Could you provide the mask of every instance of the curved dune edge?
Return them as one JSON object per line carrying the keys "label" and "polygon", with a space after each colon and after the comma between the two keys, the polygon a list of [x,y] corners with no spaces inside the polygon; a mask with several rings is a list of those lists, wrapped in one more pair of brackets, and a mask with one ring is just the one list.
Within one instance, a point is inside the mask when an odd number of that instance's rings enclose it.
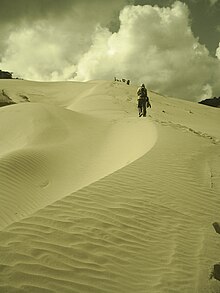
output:
{"label": "curved dune edge", "polygon": [[[152,123],[128,118],[111,122],[81,114],[54,106],[38,104],[25,104],[16,105],[6,109],[1,117],[3,121],[6,116],[12,122],[6,127],[14,131],[5,130],[2,134],[2,139],[5,143],[2,147],[0,162],[0,227],[2,228],[22,218],[27,216],[64,196],[96,181],[136,160],[152,148],[156,140],[156,131]],[[7,149],[8,142],[14,141],[11,145]],[[143,131],[147,134],[142,135]]]}

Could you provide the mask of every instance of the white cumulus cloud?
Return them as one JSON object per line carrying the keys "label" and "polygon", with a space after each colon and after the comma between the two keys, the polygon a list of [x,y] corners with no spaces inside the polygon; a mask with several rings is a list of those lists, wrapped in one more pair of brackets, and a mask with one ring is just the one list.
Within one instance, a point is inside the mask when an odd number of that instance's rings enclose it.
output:
{"label": "white cumulus cloud", "polygon": [[[111,32],[107,26],[111,17],[105,22],[104,14],[101,22],[94,16],[91,21],[79,22],[78,15],[75,10],[66,15],[65,19],[61,19],[54,22],[50,20],[42,20],[36,21],[30,26],[23,25],[11,33],[7,40],[6,49],[0,63],[1,69],[13,71],[15,75],[28,79],[39,80],[73,80],[84,81],[94,79],[100,79],[127,78],[136,84],[145,83],[148,88],[170,96],[192,100],[197,100],[210,95],[219,95],[220,89],[220,46],[216,52],[216,57],[210,56],[208,49],[195,38],[192,32],[187,4],[177,1],[170,7],[162,7],[147,5],[142,6],[128,5],[121,10],[119,17],[119,28],[117,32]],[[80,9],[80,19],[83,14]]]}
{"label": "white cumulus cloud", "polygon": [[207,84],[211,87],[213,82],[212,78],[214,73],[210,75],[210,71],[216,72],[219,62],[209,55],[209,53],[205,46],[200,44],[191,31],[189,20],[189,14],[187,6],[180,2],[176,2],[171,8],[160,8],[156,6],[153,7],[149,5],[141,6],[127,6],[121,11],[120,18],[120,30],[116,33],[112,34],[105,28],[98,27],[93,36],[93,44],[88,52],[82,57],[77,66],[77,70],[78,74],[76,79],[81,80],[86,80],[96,78],[110,78],[114,76],[124,77],[139,83],[144,82],[148,87],[152,89],[168,95],[185,98],[191,100],[197,100],[207,94]]}
{"label": "white cumulus cloud", "polygon": [[220,61],[220,43],[219,41],[219,45],[216,51],[216,56]]}

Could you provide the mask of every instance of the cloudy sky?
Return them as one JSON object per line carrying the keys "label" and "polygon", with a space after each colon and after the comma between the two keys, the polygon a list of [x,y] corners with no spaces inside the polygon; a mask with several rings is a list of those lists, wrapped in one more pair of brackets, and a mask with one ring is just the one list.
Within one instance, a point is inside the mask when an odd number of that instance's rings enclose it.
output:
{"label": "cloudy sky", "polygon": [[196,101],[206,98],[220,95],[220,23],[219,19],[220,11],[220,0],[187,0],[183,1],[167,0],[29,0],[0,0],[0,69],[14,72],[14,77],[40,81],[71,80],[84,81],[94,79],[113,79],[114,77],[130,79],[133,84],[145,83],[148,88],[170,96]]}

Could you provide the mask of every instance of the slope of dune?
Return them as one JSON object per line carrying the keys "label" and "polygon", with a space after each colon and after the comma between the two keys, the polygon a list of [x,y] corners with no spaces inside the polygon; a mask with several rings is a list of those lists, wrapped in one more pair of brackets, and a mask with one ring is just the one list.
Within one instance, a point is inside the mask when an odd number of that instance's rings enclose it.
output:
{"label": "slope of dune", "polygon": [[[62,98],[58,90],[54,105],[47,89],[44,99],[40,98],[38,103],[35,95],[32,102],[20,103],[13,106],[1,108],[0,122],[1,128],[1,139],[0,156],[1,160],[0,171],[0,183],[1,187],[0,204],[0,226],[4,227],[14,221],[28,215],[50,203],[117,170],[140,157],[152,147],[156,139],[156,130],[152,123],[147,123],[129,118],[121,120],[103,119],[91,115],[91,106],[87,103],[88,114],[69,110],[59,105],[58,100],[62,106]],[[77,103],[82,98],[82,104],[91,97],[86,94],[76,95]],[[8,94],[16,101],[15,85],[12,91],[7,88]],[[103,104],[107,100],[111,100],[111,96],[105,95],[102,100]],[[29,98],[31,102],[33,94],[24,92]],[[147,136],[142,136],[142,128],[147,132]],[[74,96],[74,84],[71,91]],[[90,89],[94,89],[97,85],[92,85]],[[69,102],[74,103],[74,98]],[[35,89],[31,87],[31,93]],[[20,86],[19,82],[24,83],[20,81],[16,83]]]}
{"label": "slope of dune", "polygon": [[17,104],[0,108],[0,252],[0,292],[96,292],[136,292],[167,293],[174,292],[197,293],[220,292],[219,282],[210,276],[213,265],[220,262],[220,237],[212,227],[212,222],[220,222],[219,214],[220,204],[220,134],[219,127],[220,119],[219,110],[194,103],[162,96],[150,91],[152,106],[146,119],[137,117],[135,94],[137,87],[106,81],[42,83],[14,80],[12,81],[0,81],[0,88]]}

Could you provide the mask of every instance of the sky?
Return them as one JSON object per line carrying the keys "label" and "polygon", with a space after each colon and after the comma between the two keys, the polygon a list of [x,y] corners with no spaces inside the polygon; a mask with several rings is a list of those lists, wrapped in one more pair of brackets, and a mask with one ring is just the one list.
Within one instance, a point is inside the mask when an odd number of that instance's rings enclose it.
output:
{"label": "sky", "polygon": [[22,0],[16,1],[0,0],[0,69],[13,72],[13,76],[29,80],[44,81],[61,81],[66,80],[85,81],[95,79],[115,79],[113,77],[130,79],[133,84],[145,83],[148,89],[156,91],[164,95],[195,101],[220,95],[220,0],[187,0],[183,1],[167,0],[43,0]]}

